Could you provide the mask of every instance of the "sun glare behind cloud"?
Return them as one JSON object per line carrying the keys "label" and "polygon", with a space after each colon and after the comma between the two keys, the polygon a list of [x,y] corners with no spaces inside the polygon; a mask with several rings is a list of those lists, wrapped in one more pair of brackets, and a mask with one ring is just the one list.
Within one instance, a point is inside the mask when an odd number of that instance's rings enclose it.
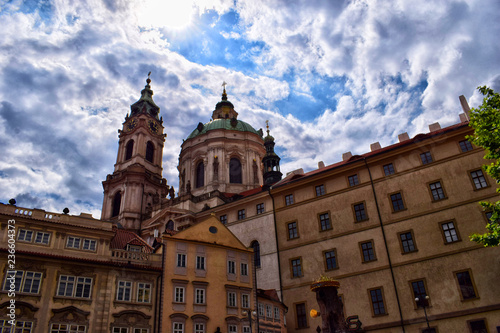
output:
{"label": "sun glare behind cloud", "polygon": [[138,14],[139,25],[145,27],[164,27],[172,29],[186,29],[191,23],[192,18],[195,12],[194,4],[192,0],[146,0],[141,7]]}

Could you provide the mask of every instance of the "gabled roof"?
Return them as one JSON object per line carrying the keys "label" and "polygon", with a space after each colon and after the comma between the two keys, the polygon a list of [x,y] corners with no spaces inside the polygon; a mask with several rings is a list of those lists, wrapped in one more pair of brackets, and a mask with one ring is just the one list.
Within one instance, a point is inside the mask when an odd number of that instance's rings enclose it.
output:
{"label": "gabled roof", "polygon": [[177,232],[178,233],[165,239],[176,239],[181,240],[194,241],[209,244],[215,244],[221,246],[229,247],[237,250],[248,251],[250,250],[224,225],[212,214],[209,218],[194,225],[184,230]]}
{"label": "gabled roof", "polygon": [[143,246],[143,251],[147,253],[153,252],[153,248],[151,246],[135,233],[131,231],[120,229],[116,229],[115,236],[111,239],[110,246],[111,249],[125,249],[128,244],[132,245]]}

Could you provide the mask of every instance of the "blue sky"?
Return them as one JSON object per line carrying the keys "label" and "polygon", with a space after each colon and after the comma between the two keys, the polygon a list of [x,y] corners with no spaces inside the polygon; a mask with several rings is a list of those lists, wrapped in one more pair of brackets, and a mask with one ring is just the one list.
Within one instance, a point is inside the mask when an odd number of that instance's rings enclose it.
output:
{"label": "blue sky", "polygon": [[473,107],[482,101],[474,88],[486,84],[500,91],[500,4],[497,0],[397,1],[340,1],[176,0],[10,1],[0,0],[0,148],[0,203],[15,197],[19,206],[59,212],[67,206],[73,215],[88,211],[99,218],[102,201],[102,180],[113,171],[118,144],[117,131],[144,86],[148,71],[152,71],[152,87],[168,134],[163,158],[164,176],[177,190],[178,180],[177,165],[180,145],[199,122],[208,122],[215,104],[220,100],[222,82],[226,80],[228,96],[239,113],[239,118],[260,129],[269,119],[284,173],[299,168],[312,171],[320,160],[328,165],[340,161],[343,152],[366,153],[373,142],[386,146],[396,142],[398,134],[408,132],[410,136],[427,132],[429,124],[438,122],[444,127],[458,122],[461,109],[458,97],[464,94]]}

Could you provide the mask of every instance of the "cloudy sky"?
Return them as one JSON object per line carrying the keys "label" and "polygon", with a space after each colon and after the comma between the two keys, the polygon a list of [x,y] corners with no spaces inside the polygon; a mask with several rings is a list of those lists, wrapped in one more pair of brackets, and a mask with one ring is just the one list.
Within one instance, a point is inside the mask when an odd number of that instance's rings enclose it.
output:
{"label": "cloudy sky", "polygon": [[7,203],[10,198],[16,198],[19,206],[59,212],[67,206],[73,214],[88,212],[99,218],[102,201],[102,180],[113,171],[118,145],[117,132],[132,104],[139,98],[148,72],[152,71],[152,86],[168,135],[163,158],[164,178],[177,189],[178,177],[176,168],[181,141],[201,122],[209,121],[214,106],[220,99],[222,82],[226,80],[228,96],[239,113],[239,119],[263,129],[268,118],[282,161],[282,171],[287,172],[298,168],[315,169],[319,160],[331,164],[341,160],[342,153],[362,154],[369,151],[369,144],[378,141],[384,146],[397,142],[397,134],[408,132],[410,136],[428,131],[428,124],[439,122],[443,126],[458,123],[461,110],[458,95],[465,95],[472,107],[482,101],[474,88],[486,84],[500,91],[500,2],[496,0],[394,0],[339,1],[335,0],[140,0],[40,0],[0,0],[0,202]]}

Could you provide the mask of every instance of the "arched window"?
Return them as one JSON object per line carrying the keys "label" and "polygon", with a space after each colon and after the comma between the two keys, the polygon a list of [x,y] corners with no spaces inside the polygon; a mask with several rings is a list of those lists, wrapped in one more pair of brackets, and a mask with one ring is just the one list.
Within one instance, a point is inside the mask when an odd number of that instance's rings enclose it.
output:
{"label": "arched window", "polygon": [[131,140],[127,143],[126,148],[126,153],[125,160],[127,160],[131,159],[133,151],[134,141],[135,140]]}
{"label": "arched window", "polygon": [[230,183],[236,183],[241,184],[242,182],[242,170],[240,161],[236,158],[231,158],[230,161],[229,165],[229,169]]}
{"label": "arched window", "polygon": [[166,230],[174,230],[174,222],[171,220],[169,220],[166,225],[165,231]]}
{"label": "arched window", "polygon": [[146,160],[152,163],[153,163],[154,155],[154,151],[155,149],[153,143],[150,141],[147,142],[146,151]]}
{"label": "arched window", "polygon": [[113,217],[118,216],[120,212],[121,198],[121,192],[117,192],[114,197],[113,200],[112,213],[111,217]]}
{"label": "arched window", "polygon": [[204,185],[204,165],[203,161],[201,161],[197,164],[196,171],[196,179],[195,186],[196,188],[203,187]]}
{"label": "arched window", "polygon": [[261,267],[260,254],[260,246],[259,242],[255,240],[251,244],[252,249],[253,247],[254,253],[254,266],[255,268],[259,268]]}

